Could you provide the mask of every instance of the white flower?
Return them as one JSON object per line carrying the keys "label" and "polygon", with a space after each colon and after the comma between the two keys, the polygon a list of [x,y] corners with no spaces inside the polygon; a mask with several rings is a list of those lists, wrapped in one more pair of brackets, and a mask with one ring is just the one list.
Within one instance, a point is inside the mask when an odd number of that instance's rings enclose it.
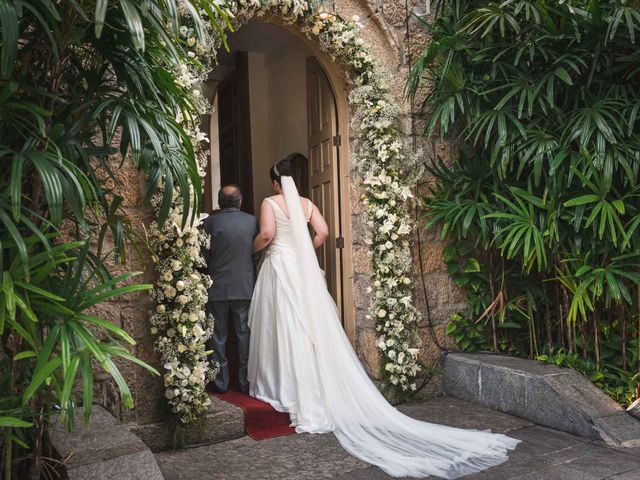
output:
{"label": "white flower", "polygon": [[377,316],[380,318],[382,318],[386,316],[387,314],[386,310],[382,309],[379,309],[377,313]]}
{"label": "white flower", "polygon": [[178,291],[182,291],[185,289],[186,285],[184,281],[180,280],[176,283],[176,288]]}
{"label": "white flower", "polygon": [[162,314],[165,313],[166,309],[165,305],[161,304],[160,304],[156,306],[156,311],[158,314]]}

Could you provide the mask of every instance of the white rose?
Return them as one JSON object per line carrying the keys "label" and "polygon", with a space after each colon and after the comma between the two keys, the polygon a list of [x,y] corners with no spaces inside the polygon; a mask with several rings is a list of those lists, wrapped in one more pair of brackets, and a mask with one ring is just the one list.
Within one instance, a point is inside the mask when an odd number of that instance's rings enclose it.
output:
{"label": "white rose", "polygon": [[387,314],[386,310],[382,309],[379,309],[377,313],[377,316],[380,318],[382,318],[386,316]]}
{"label": "white rose", "polygon": [[165,313],[166,309],[165,305],[164,305],[161,304],[156,306],[156,311],[158,314],[162,314]]}
{"label": "white rose", "polygon": [[185,289],[186,285],[184,281],[181,280],[176,283],[176,288],[178,291],[182,291]]}

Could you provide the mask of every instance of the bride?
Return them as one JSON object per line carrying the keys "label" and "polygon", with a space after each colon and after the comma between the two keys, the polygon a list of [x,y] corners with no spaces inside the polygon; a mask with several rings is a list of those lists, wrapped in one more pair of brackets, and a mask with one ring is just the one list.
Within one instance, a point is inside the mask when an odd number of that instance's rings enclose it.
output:
{"label": "bride", "polygon": [[[291,175],[292,167],[286,159],[272,166],[270,173],[276,195],[263,200],[260,213],[260,233],[253,244],[255,252],[267,248],[264,261],[257,280],[249,314],[251,334],[248,372],[251,396],[271,404],[277,411],[288,412],[296,432],[322,433],[333,432],[345,450],[363,461],[376,465],[392,476],[435,476],[448,479],[458,478],[502,463],[507,460],[507,451],[515,448],[519,440],[486,431],[465,430],[419,421],[404,415],[389,404],[369,378],[342,329],[335,303],[329,293],[314,251],[325,242],[328,236],[328,227],[318,209],[310,200],[300,197]],[[312,239],[309,233],[309,222],[315,233]]]}

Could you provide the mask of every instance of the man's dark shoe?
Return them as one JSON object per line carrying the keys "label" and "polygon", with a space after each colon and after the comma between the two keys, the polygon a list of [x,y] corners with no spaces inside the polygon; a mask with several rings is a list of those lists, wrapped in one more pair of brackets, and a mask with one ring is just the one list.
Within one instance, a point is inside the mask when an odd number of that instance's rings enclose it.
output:
{"label": "man's dark shoe", "polygon": [[222,389],[218,388],[215,384],[212,383],[207,386],[207,391],[214,393],[222,394],[227,392],[227,389]]}

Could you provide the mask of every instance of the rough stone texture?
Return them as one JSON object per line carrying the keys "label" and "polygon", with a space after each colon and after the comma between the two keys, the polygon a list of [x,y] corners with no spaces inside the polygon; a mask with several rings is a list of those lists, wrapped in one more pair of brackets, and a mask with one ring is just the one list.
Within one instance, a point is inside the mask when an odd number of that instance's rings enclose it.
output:
{"label": "rough stone texture", "polygon": [[640,419],[640,398],[639,398],[633,402],[627,409],[627,412],[631,415],[639,419]]}
{"label": "rough stone texture", "polygon": [[[471,480],[598,480],[603,479],[638,480],[640,472],[640,449],[616,449],[562,432],[534,425],[529,421],[451,397],[438,397],[424,403],[399,406],[401,411],[417,419],[463,428],[490,429],[523,440],[515,451],[511,452],[507,463],[464,478]],[[343,480],[391,480],[392,478],[379,469],[353,458],[342,449],[333,434],[317,435],[300,434],[279,437],[257,442],[248,437],[204,447],[156,454],[156,458],[166,480],[212,480],[305,479],[331,478]]]}
{"label": "rough stone texture", "polygon": [[85,428],[82,419],[82,411],[78,411],[75,430],[70,433],[61,422],[55,422],[51,435],[54,448],[65,463],[69,480],[136,480],[142,478],[146,480],[162,480],[163,477],[149,448],[108,412],[98,405],[94,405],[92,419],[89,425]]}
{"label": "rough stone texture", "polygon": [[535,361],[491,354],[464,354],[457,353],[447,355],[444,360],[444,390],[449,395],[479,403],[488,407],[519,416],[540,424],[588,438],[602,440],[609,444],[624,447],[640,446],[640,421],[625,413],[621,407],[580,374],[570,369],[565,369]]}
{"label": "rough stone texture", "polygon": [[367,372],[373,379],[380,379],[380,351],[376,344],[377,335],[373,332],[368,330],[362,330],[357,333],[356,348],[358,355],[364,366]]}
{"label": "rough stone texture", "polygon": [[[183,440],[185,445],[193,446],[194,445],[215,443],[244,436],[244,414],[242,409],[219,399],[215,395],[210,395],[211,403],[208,413],[198,422],[188,427],[184,433]],[[173,426],[167,421],[161,422],[130,426],[130,430],[137,436],[154,452],[171,449],[174,445]]]}
{"label": "rough stone texture", "polygon": [[596,419],[594,423],[596,429],[600,435],[607,443],[624,447],[640,447],[640,422],[636,420],[630,420],[631,417],[625,412],[619,412],[614,414],[602,417]]}

